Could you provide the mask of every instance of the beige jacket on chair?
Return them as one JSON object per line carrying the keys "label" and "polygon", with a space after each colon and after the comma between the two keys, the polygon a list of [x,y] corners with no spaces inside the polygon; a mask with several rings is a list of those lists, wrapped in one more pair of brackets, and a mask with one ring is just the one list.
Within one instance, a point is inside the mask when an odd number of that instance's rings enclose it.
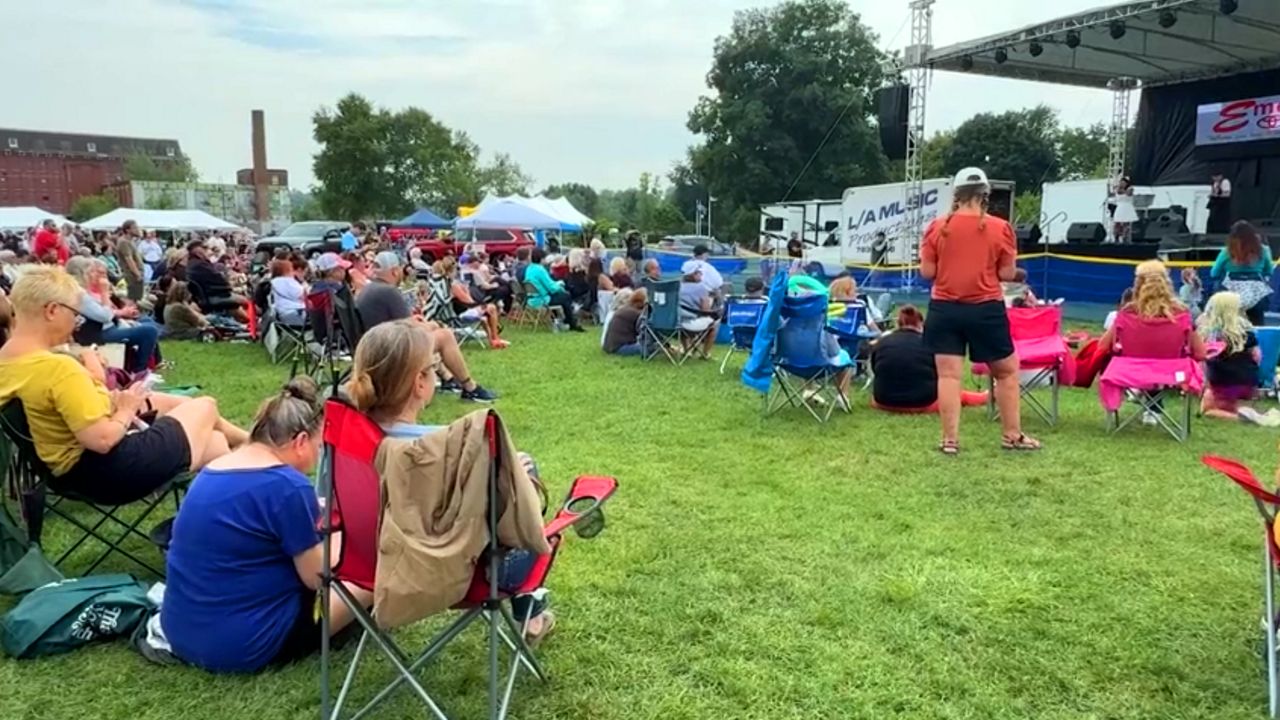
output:
{"label": "beige jacket on chair", "polygon": [[[487,529],[487,493],[490,462],[485,427],[488,410],[478,410],[440,430],[414,440],[385,439],[374,458],[381,481],[382,512],[374,601],[375,617],[382,628],[397,628],[450,608],[464,598],[474,576],[476,564],[489,540]],[[500,419],[497,426],[499,510],[498,539],[504,547],[525,549],[538,553],[551,552],[543,533],[540,497],[524,468]]]}

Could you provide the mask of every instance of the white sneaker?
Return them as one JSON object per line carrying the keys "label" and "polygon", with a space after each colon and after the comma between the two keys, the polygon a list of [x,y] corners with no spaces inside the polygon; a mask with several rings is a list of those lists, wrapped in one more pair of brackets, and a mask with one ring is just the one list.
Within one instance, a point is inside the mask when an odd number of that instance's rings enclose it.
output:
{"label": "white sneaker", "polygon": [[843,411],[847,413],[851,413],[852,409],[850,401],[845,395],[837,393],[837,406]]}
{"label": "white sneaker", "polygon": [[1265,427],[1271,428],[1280,427],[1280,409],[1272,408],[1267,413],[1260,416],[1259,424]]}
{"label": "white sneaker", "polygon": [[1143,412],[1142,424],[1148,426],[1155,426],[1159,424],[1159,420],[1156,414],[1150,411]]}
{"label": "white sneaker", "polygon": [[1237,412],[1238,417],[1244,422],[1262,426],[1267,418],[1251,407],[1241,407]]}

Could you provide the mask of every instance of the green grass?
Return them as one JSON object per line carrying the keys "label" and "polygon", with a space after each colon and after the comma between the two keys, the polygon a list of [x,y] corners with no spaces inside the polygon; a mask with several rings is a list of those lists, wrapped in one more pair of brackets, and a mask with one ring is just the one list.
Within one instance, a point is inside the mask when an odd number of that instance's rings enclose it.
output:
{"label": "green grass", "polygon": [[[963,456],[951,460],[936,454],[937,419],[874,414],[860,396],[855,413],[821,428],[798,410],[762,420],[759,397],[706,362],[680,368],[601,356],[596,337],[511,333],[516,346],[502,353],[467,350],[477,378],[503,393],[498,406],[519,445],[535,454],[555,496],[579,473],[608,473],[621,479],[605,533],[594,541],[568,541],[550,582],[561,621],[543,656],[554,678],[547,688],[522,679],[514,715],[527,718],[1133,718],[1258,718],[1264,713],[1265,691],[1258,649],[1260,539],[1255,511],[1242,492],[1197,464],[1207,450],[1240,457],[1268,477],[1275,462],[1275,433],[1200,420],[1185,447],[1149,427],[1106,436],[1095,391],[1067,391],[1059,429],[1027,424],[1047,445],[1040,455],[1001,454],[998,428],[979,410],[965,411]],[[152,667],[121,642],[35,662],[0,661],[0,718],[279,719],[316,716],[318,660],[251,677],[215,677],[196,670]],[[165,349],[178,363],[169,380],[203,384],[233,419],[244,421],[287,372],[267,364],[256,346],[169,346]],[[483,716],[482,632],[474,630],[424,673],[427,688],[458,718]],[[422,717],[421,707],[402,689],[377,718]],[[427,420],[446,421],[474,408],[444,395],[426,413]],[[390,669],[380,661],[365,670],[356,699],[368,698]],[[438,622],[397,632],[407,647],[425,641]]]}

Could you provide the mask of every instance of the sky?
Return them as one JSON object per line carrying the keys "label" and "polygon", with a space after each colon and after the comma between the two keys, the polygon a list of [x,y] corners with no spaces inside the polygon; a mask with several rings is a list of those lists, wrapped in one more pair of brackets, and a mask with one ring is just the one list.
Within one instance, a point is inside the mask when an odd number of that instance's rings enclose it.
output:
{"label": "sky", "polygon": [[[770,5],[768,0],[138,0],[19,0],[7,4],[0,40],[9,57],[26,59],[6,74],[0,127],[178,139],[206,182],[234,182],[235,170],[251,165],[250,110],[265,110],[269,166],[289,170],[291,187],[306,190],[312,183],[312,113],[353,90],[388,108],[422,106],[451,128],[465,130],[487,153],[508,152],[534,179],[534,190],[558,182],[583,182],[601,188],[633,187],[642,171],[665,175],[695,139],[685,126],[688,112],[703,93],[716,37],[728,33],[735,10]],[[927,116],[928,133],[951,128],[978,112],[998,112],[1044,103],[1058,109],[1065,125],[1083,125],[1109,120],[1110,98],[1107,92],[938,72],[933,76]],[[937,0],[933,44],[942,46],[1105,4],[1105,0],[1059,0],[1049,3],[997,0]],[[902,48],[909,40],[907,0],[850,0],[850,5],[879,36],[883,48]]]}

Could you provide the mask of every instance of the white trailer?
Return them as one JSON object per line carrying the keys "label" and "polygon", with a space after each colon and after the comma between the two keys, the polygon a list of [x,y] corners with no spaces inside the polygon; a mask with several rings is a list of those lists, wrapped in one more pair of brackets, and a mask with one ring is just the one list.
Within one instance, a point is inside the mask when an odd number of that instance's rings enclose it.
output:
{"label": "white trailer", "polygon": [[793,236],[801,240],[806,247],[839,246],[842,221],[841,202],[835,199],[825,200],[786,202],[761,206],[759,247],[762,254],[785,254],[787,244]]}

